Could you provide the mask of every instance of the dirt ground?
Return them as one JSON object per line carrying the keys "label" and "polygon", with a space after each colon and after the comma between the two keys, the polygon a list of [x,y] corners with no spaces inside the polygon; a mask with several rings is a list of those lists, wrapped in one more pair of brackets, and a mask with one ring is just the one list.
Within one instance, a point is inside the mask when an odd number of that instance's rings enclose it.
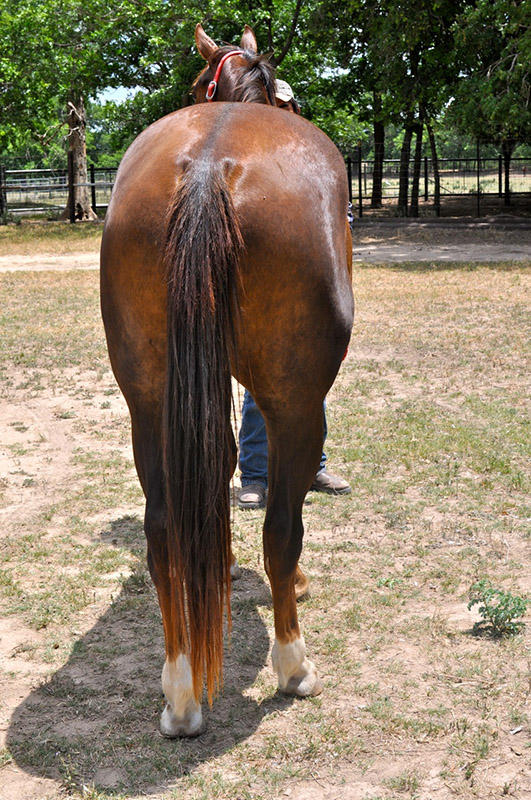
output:
{"label": "dirt ground", "polygon": [[[498,219],[475,222],[465,222],[457,220],[442,220],[438,222],[402,222],[394,220],[380,221],[355,220],[353,231],[353,257],[355,262],[454,261],[518,261],[531,259],[531,220]],[[0,272],[32,270],[41,271],[49,270],[92,269],[99,267],[98,247],[94,246],[89,251],[61,252],[41,252],[38,259],[30,252],[18,252],[7,255],[0,255]]]}
{"label": "dirt ground", "polygon": [[[3,496],[0,512],[0,537],[9,537],[12,527],[24,531],[24,524],[55,505],[60,506],[72,488],[72,463],[87,450],[105,457],[107,445],[103,437],[98,445],[94,432],[113,428],[113,457],[131,461],[127,408],[121,395],[116,391],[110,371],[100,378],[95,390],[94,369],[73,367],[62,371],[60,379],[44,391],[35,386],[25,387],[23,411],[16,396],[26,372],[22,366],[8,377],[15,388],[0,400],[1,419],[0,478]],[[356,222],[353,230],[355,262],[487,262],[531,260],[531,226],[478,225],[429,225],[367,224]],[[35,693],[49,675],[60,644],[56,645],[46,625],[36,630],[14,615],[2,619],[0,630],[0,755],[5,751],[13,716],[29,701],[36,709],[43,700]],[[376,798],[375,792],[385,779],[398,780],[388,762],[392,755],[381,753],[366,769],[361,780],[357,767],[342,767],[337,784],[322,784],[317,766],[314,779],[286,782],[277,796],[300,800],[323,800]],[[0,772],[0,795],[3,800],[55,800],[69,794],[67,764],[61,782],[24,769],[12,760]],[[24,252],[0,256],[0,272],[94,270],[99,265],[96,247],[90,252],[29,254]],[[95,587],[93,601],[80,615],[76,623],[84,633],[96,627],[84,646],[97,648],[99,620],[113,609],[115,586],[102,584]],[[439,747],[432,742],[418,762],[425,758],[425,777],[422,796],[425,800],[445,800],[455,793],[438,779]],[[520,786],[529,786],[523,765],[526,756],[514,724],[515,734],[507,734],[504,749],[508,787],[516,774]],[[98,737],[111,713],[116,725],[122,710],[117,701],[111,712],[102,708],[93,724],[73,715],[61,735]],[[386,659],[400,661],[413,680],[429,669],[427,654],[421,658],[400,639]],[[132,515],[142,516],[142,499],[138,488],[129,489],[121,508],[112,507],[112,519],[124,519],[124,531]],[[115,793],[125,780],[120,763],[105,766],[91,779]],[[257,591],[256,580],[245,570],[242,583],[235,587],[235,600],[244,606],[250,591]],[[449,627],[471,622],[475,616],[460,605],[450,610]],[[102,538],[121,540],[122,529],[108,527],[108,511],[100,512]],[[332,536],[314,532],[313,545],[333,546],[335,539],[346,538],[339,524]],[[416,797],[414,781],[400,786],[384,797]],[[61,535],[62,519],[59,513],[46,528],[46,541]],[[364,716],[364,701],[353,693],[349,700],[352,717]],[[99,795],[79,790],[79,780],[72,776],[72,796],[98,799]],[[270,708],[287,719],[294,707],[274,702]],[[125,633],[120,662],[127,675],[127,637]],[[343,788],[356,772],[357,790],[349,793]],[[366,681],[374,679],[369,662],[362,659]],[[152,589],[148,589],[149,604],[154,616],[158,615]],[[41,654],[51,650],[50,658],[31,658],[31,646]],[[254,702],[257,689],[249,688],[246,703]],[[128,564],[116,567],[116,574],[128,574]],[[92,687],[98,688],[102,678],[91,674]],[[158,683],[158,674],[153,667],[149,685]],[[249,687],[258,673],[249,665]],[[428,522],[436,527],[441,521],[435,512]],[[500,796],[511,792],[503,790],[503,764],[500,775]],[[133,469],[129,469],[127,486],[135,481]],[[161,648],[159,633],[149,644]],[[205,797],[198,788],[186,797]],[[111,483],[113,465],[105,466]],[[155,797],[147,784],[141,792]],[[118,617],[108,623],[118,629]],[[261,645],[267,654],[267,634]],[[67,687],[62,703],[69,703]],[[344,708],[334,709],[339,719]],[[512,554],[525,560],[525,553]],[[69,680],[76,680],[76,674],[70,673]],[[137,686],[144,679],[136,675]],[[395,743],[400,750],[400,736]]]}

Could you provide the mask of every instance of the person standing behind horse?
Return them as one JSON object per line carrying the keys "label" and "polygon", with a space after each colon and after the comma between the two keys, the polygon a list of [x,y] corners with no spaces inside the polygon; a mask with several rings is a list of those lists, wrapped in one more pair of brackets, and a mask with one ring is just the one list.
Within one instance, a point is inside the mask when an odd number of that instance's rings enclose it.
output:
{"label": "person standing behind horse", "polygon": [[[265,421],[250,392],[245,389],[242,410],[242,420],[239,436],[239,464],[241,475],[241,488],[238,493],[237,503],[240,508],[247,509],[261,508],[265,506],[267,489],[268,445]],[[327,456],[323,450],[318,471],[310,490],[336,495],[351,493],[351,488],[346,480],[330,472],[326,468]],[[291,87],[286,81],[276,80],[275,89],[276,106],[292,113],[300,115],[300,108],[295,98]],[[323,404],[324,440],[327,435],[326,400]]]}

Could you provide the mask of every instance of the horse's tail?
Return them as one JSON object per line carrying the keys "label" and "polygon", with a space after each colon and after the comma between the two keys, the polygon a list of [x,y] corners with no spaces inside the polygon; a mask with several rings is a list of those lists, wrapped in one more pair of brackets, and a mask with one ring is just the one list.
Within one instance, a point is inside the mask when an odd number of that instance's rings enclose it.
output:
{"label": "horse's tail", "polygon": [[232,403],[230,357],[234,336],[233,315],[238,261],[242,240],[232,200],[220,164],[209,168],[192,163],[185,169],[173,199],[168,222],[165,255],[168,288],[167,365],[164,423],[164,456],[169,556],[175,653],[189,651],[195,698],[199,701],[205,674],[209,703],[221,684],[223,659],[223,617],[226,603],[230,623],[230,481],[232,476],[234,452],[231,424]]}

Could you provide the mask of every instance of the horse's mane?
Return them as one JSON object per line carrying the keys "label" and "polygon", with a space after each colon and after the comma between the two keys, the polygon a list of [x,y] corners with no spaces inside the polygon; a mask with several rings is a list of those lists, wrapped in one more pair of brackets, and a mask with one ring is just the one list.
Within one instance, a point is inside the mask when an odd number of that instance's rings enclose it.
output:
{"label": "horse's mane", "polygon": [[[257,54],[249,50],[244,50],[243,54],[248,64],[248,69],[238,71],[238,76],[231,89],[230,100],[238,102],[250,102],[275,105],[275,70],[269,60],[269,56],[262,54]],[[202,71],[194,83],[194,88],[207,87],[220,60],[224,55],[237,49],[231,46],[222,46],[217,52],[211,64]],[[267,101],[264,97],[264,89],[267,97]]]}

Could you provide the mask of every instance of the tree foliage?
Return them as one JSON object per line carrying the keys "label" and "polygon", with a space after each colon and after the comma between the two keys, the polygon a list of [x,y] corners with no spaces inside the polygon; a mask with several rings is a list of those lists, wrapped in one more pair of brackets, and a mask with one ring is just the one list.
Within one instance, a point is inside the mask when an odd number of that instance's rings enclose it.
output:
{"label": "tree foliage", "polygon": [[107,58],[107,54],[116,41],[116,30],[120,21],[115,8],[101,0],[85,0],[81,3],[62,0],[8,0],[0,14],[0,33],[3,45],[0,58],[0,106],[3,110],[0,125],[0,148],[21,128],[44,137],[51,124],[57,121],[65,112],[68,99],[73,93],[82,93],[86,98],[95,97],[112,79],[112,68]]}
{"label": "tree foliage", "polygon": [[[119,151],[146,125],[187,102],[190,84],[205,64],[194,48],[194,25],[200,20],[214,41],[236,43],[246,22],[254,28],[261,52],[270,52],[280,77],[292,83],[305,115],[325,130],[345,152],[352,152],[360,138],[366,151],[380,138],[382,157],[385,127],[417,131],[420,122],[433,133],[443,117],[467,134],[510,146],[530,140],[531,0],[342,0],[174,0],[5,0],[0,12],[0,157],[32,140],[49,149],[54,132],[63,131],[68,112],[80,97],[92,112],[94,147],[100,148],[104,140]],[[97,106],[97,98],[107,87],[125,87],[131,95],[127,101]]]}
{"label": "tree foliage", "polygon": [[478,0],[464,11],[456,27],[456,44],[463,70],[451,109],[451,117],[461,130],[487,141],[492,141],[499,145],[508,144],[512,148],[519,141],[531,141],[531,2],[527,0]]}

